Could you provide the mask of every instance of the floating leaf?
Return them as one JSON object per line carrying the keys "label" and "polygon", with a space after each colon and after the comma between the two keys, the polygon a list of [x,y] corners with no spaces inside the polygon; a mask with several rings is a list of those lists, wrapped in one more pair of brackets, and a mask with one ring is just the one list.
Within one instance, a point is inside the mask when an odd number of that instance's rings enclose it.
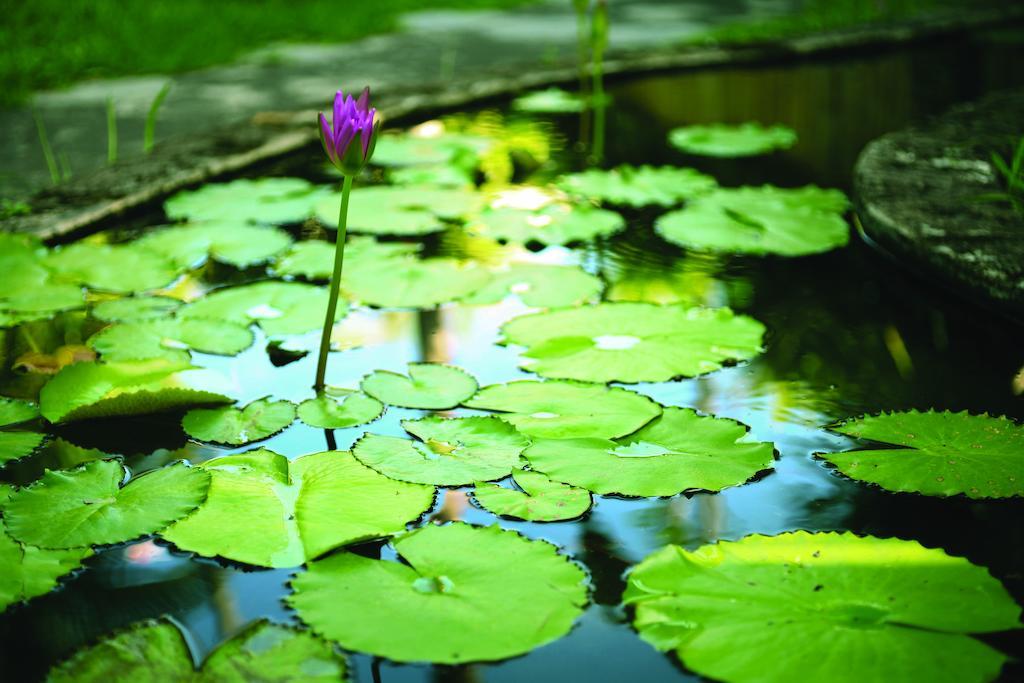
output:
{"label": "floating leaf", "polygon": [[257,450],[216,458],[199,466],[212,476],[209,496],[199,510],[165,530],[161,535],[180,548],[208,557],[218,556],[258,566],[295,567],[341,545],[392,535],[405,529],[405,525],[421,516],[434,503],[434,487],[394,481],[357,462],[348,452],[331,451],[304,456],[291,461],[266,449]]}
{"label": "floating leaf", "polygon": [[586,307],[538,313],[518,317],[502,326],[504,342],[527,346],[521,366],[544,377],[599,382],[659,382],[682,376],[693,376],[717,370],[725,363],[752,358],[760,352],[764,326],[753,318],[735,314],[727,308],[712,309],[680,306],[662,306],[640,303],[606,303]]}
{"label": "floating leaf", "polygon": [[518,97],[513,100],[512,105],[513,110],[534,113],[546,113],[563,114],[578,113],[587,108],[586,102],[577,95],[556,87],[552,87],[542,90],[534,91]]}
{"label": "floating leaf", "polygon": [[642,638],[660,650],[674,650],[687,668],[707,677],[732,683],[804,681],[838,683],[866,681],[989,681],[995,679],[1007,656],[966,635],[1018,628],[1020,610],[1000,583],[983,568],[913,541],[798,531],[773,537],[754,535],[735,542],[723,541],[690,551],[673,544],[653,553],[631,571],[623,601],[635,606],[634,624]]}
{"label": "floating leaf", "polygon": [[187,434],[197,440],[237,446],[268,438],[289,426],[295,420],[296,410],[295,405],[287,401],[264,398],[253,402],[240,409],[230,406],[205,409],[194,409],[185,414],[182,420],[182,427]]}
{"label": "floating leaf", "polygon": [[148,233],[135,242],[136,246],[153,251],[173,261],[180,268],[185,269],[199,266],[208,258],[242,268],[265,262],[284,250],[293,242],[291,236],[280,228],[225,221],[225,222],[191,224],[167,227]]}
{"label": "floating leaf", "polygon": [[432,363],[408,363],[409,376],[383,370],[377,370],[363,378],[360,388],[367,394],[390,405],[409,408],[438,410],[452,408],[473,395],[478,387],[476,380],[468,372],[456,367]]}
{"label": "floating leaf", "polygon": [[167,412],[186,407],[232,403],[224,378],[212,371],[198,368],[180,359],[161,358],[147,361],[116,363],[78,363],[64,368],[43,387],[40,394],[41,413],[49,422],[62,423],[91,418],[147,414]]}
{"label": "floating leaf", "polygon": [[338,388],[328,387],[323,394],[303,402],[298,406],[298,416],[301,421],[311,427],[325,429],[341,429],[358,426],[374,421],[384,413],[384,406],[381,402],[362,393]]}
{"label": "floating leaf", "polygon": [[77,242],[52,252],[46,260],[46,264],[60,280],[85,285],[92,289],[118,293],[142,292],[168,286],[179,276],[180,270],[170,259],[132,244],[122,245],[109,245]]}
{"label": "floating leaf", "polygon": [[[90,548],[59,549],[43,549],[19,543],[7,533],[4,520],[0,517],[0,611],[15,603],[48,593],[56,586],[59,578],[80,567],[82,561],[93,553]],[[13,489],[10,485],[0,483],[0,507],[6,504]]]}
{"label": "floating leaf", "polygon": [[1000,498],[1024,495],[1024,428],[1005,418],[962,413],[908,411],[855,418],[832,428],[839,433],[890,446],[819,455],[847,476],[878,485],[888,490],[938,496],[966,495],[970,498]]}
{"label": "floating leaf", "polygon": [[163,296],[141,296],[108,300],[98,303],[91,311],[92,316],[104,322],[131,322],[168,317],[182,304],[181,300]]}
{"label": "floating leaf", "polygon": [[685,200],[691,200],[715,189],[717,184],[713,178],[689,168],[638,166],[623,165],[611,170],[590,169],[584,172],[563,176],[559,183],[560,187],[571,194],[605,203],[640,207],[650,205],[673,206]]}
{"label": "floating leaf", "polygon": [[5,294],[0,293],[0,327],[9,327],[25,322],[48,319],[63,311],[80,308],[85,304],[82,288],[76,285],[53,283],[44,281],[39,283],[25,284],[26,289]]}
{"label": "floating leaf", "polygon": [[353,454],[364,464],[387,476],[397,480],[445,486],[462,486],[478,481],[488,481],[506,477],[516,465],[523,450],[529,444],[528,440],[507,423],[493,417],[471,417],[451,418],[428,417],[415,420],[402,420],[403,427],[421,441],[371,434],[366,434],[353,446]]}
{"label": "floating leaf", "polygon": [[352,553],[339,553],[315,562],[292,581],[293,594],[285,598],[304,621],[322,635],[350,650],[369,653],[398,661],[427,661],[451,664],[474,661],[501,659],[521,654],[566,635],[588,599],[584,572],[546,542],[529,540],[516,533],[495,527],[477,528],[458,522],[443,526],[430,525],[407,534],[394,541],[395,550],[409,564],[371,559]]}
{"label": "floating leaf", "polygon": [[[302,334],[322,327],[327,308],[328,292],[326,288],[308,284],[293,282],[264,281],[251,284],[217,290],[181,309],[178,316],[185,319],[213,319],[245,325],[256,322],[270,337]],[[335,319],[340,320],[348,313],[344,302],[339,302]]]}
{"label": "floating leaf", "polygon": [[346,679],[346,661],[329,644],[307,632],[260,620],[253,623],[211,653],[199,671],[195,671],[192,656],[184,635],[172,621],[165,619],[142,621],[90,647],[80,650],[72,657],[51,669],[47,679],[48,683],[108,683],[112,681],[143,681],[189,683],[213,683],[255,681],[282,683],[329,683]]}
{"label": "floating leaf", "polygon": [[300,222],[311,216],[315,205],[328,192],[327,188],[318,187],[298,178],[263,178],[257,180],[241,179],[226,183],[209,183],[196,190],[180,192],[166,201],[164,207],[166,214],[173,219],[188,219],[194,221],[254,222],[279,224]]}
{"label": "floating leaf", "polygon": [[632,433],[662,413],[659,405],[647,397],[623,388],[566,381],[538,381],[522,380],[485,387],[463,405],[468,407],[501,412],[499,417],[515,426],[518,431],[529,436],[554,439],[582,437],[590,437],[611,439]]}
{"label": "floating leaf", "polygon": [[376,165],[398,167],[422,165],[440,165],[447,164],[467,155],[475,156],[493,144],[490,139],[479,136],[450,133],[426,137],[414,135],[385,134],[379,137],[371,162]]}
{"label": "floating leaf", "polygon": [[[329,280],[332,274],[335,254],[335,245],[327,242],[310,240],[294,244],[286,255],[281,257],[274,266],[276,273],[286,276],[300,276],[310,280]],[[414,255],[422,248],[419,244],[403,242],[379,242],[370,236],[350,236],[346,244],[345,261],[348,268],[360,267],[369,262],[378,263],[385,260],[406,256]]]}
{"label": "floating leaf", "polygon": [[720,252],[796,256],[819,253],[843,246],[848,242],[849,228],[841,213],[848,207],[846,197],[837,190],[823,190],[813,186],[793,189],[782,189],[765,186],[760,188],[721,189],[695,200],[683,209],[665,214],[655,221],[655,230],[666,240],[688,248]]}
{"label": "floating leaf", "polygon": [[524,453],[532,468],[554,479],[601,494],[616,494],[628,496],[669,496],[691,490],[716,491],[741,484],[773,465],[773,444],[748,440],[745,426],[730,419],[701,416],[689,409],[667,407],[660,417],[633,434],[613,441],[599,438],[554,439],[536,440]]}
{"label": "floating leaf", "polygon": [[9,534],[20,542],[45,548],[69,548],[125,542],[158,531],[196,509],[206,497],[211,480],[206,471],[178,463],[145,473],[122,487],[127,471],[118,460],[98,460],[72,470],[46,471],[41,479],[13,493],[4,509],[4,516]]}
{"label": "floating leaf", "polygon": [[114,362],[144,360],[159,358],[180,358],[183,350],[191,349],[200,352],[223,355],[236,355],[253,344],[253,333],[246,327],[236,323],[213,319],[189,318],[163,318],[113,324],[101,330],[88,339],[88,344],[107,361]]}
{"label": "floating leaf", "polygon": [[9,429],[23,423],[38,418],[40,414],[38,407],[34,404],[23,400],[0,397],[0,467],[11,461],[30,455],[38,449],[46,439],[46,434],[25,430]]}
{"label": "floating leaf", "polygon": [[474,182],[471,168],[446,164],[444,165],[426,165],[410,166],[392,169],[388,174],[388,178],[393,185],[427,185],[451,188],[473,188]]}
{"label": "floating leaf", "polygon": [[780,125],[765,126],[755,122],[749,122],[737,125],[717,124],[688,126],[672,129],[669,134],[669,142],[679,150],[691,154],[716,157],[737,157],[754,156],[792,147],[797,141],[797,133],[790,128]]}
{"label": "floating leaf", "polygon": [[[453,220],[461,219],[479,210],[484,202],[481,194],[468,189],[444,188],[424,186],[374,186],[356,189],[351,192],[347,227],[351,232],[380,234],[417,235],[444,230],[442,219]],[[317,216],[326,225],[336,227],[340,199],[340,195],[329,195],[317,205]]]}
{"label": "floating leaf", "polygon": [[491,281],[471,295],[462,299],[464,304],[491,304],[501,302],[507,295],[514,294],[525,304],[532,307],[559,307],[576,305],[600,296],[603,286],[601,279],[574,266],[543,265],[515,263],[502,270],[492,271]]}
{"label": "floating leaf", "polygon": [[592,240],[599,237],[605,237],[623,230],[626,226],[624,219],[616,212],[588,207],[576,207],[560,203],[549,205],[536,211],[513,208],[499,208],[486,210],[469,221],[466,228],[471,232],[498,240],[519,243],[538,242],[547,245],[561,245]]}
{"label": "floating leaf", "polygon": [[481,482],[474,486],[473,497],[480,506],[496,515],[531,521],[551,522],[574,519],[589,511],[592,501],[590,493],[583,489],[556,482],[541,473],[518,469],[513,472],[513,480],[522,491]]}
{"label": "floating leaf", "polygon": [[425,259],[404,258],[390,259],[353,266],[343,274],[342,287],[352,299],[366,305],[400,308],[431,308],[445,302],[454,301],[475,291],[490,280],[490,273],[474,262],[465,262],[447,258],[435,258]]}

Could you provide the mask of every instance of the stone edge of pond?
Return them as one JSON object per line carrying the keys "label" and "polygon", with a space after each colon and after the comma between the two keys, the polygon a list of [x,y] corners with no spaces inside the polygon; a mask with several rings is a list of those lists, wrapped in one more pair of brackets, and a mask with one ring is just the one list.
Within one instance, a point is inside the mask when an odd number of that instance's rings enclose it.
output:
{"label": "stone edge of pond", "polygon": [[860,156],[854,169],[854,195],[862,230],[869,241],[908,268],[981,301],[1009,316],[1024,320],[1024,219],[1006,203],[977,201],[981,195],[1001,192],[1006,187],[989,161],[994,150],[1006,157],[1024,132],[1024,88],[1000,91],[974,102],[957,106],[923,124],[885,135],[869,143]]}
{"label": "stone edge of pond", "polygon": [[[316,144],[315,111],[298,111],[257,113],[247,122],[208,133],[169,139],[158,144],[150,155],[129,159],[42,191],[28,199],[29,213],[0,220],[0,231],[34,234],[45,240],[65,240],[183,189],[239,172]],[[835,31],[749,46],[695,47],[614,55],[606,61],[605,73],[612,78],[646,73],[786,61],[883,45],[897,45],[1024,20],[1024,6],[962,13],[962,16],[939,16],[915,21]],[[553,68],[482,73],[472,80],[464,80],[443,86],[423,86],[414,90],[377,93],[376,106],[393,124],[448,111],[489,99],[507,97],[524,90],[554,85],[572,85],[578,78],[573,64]]]}

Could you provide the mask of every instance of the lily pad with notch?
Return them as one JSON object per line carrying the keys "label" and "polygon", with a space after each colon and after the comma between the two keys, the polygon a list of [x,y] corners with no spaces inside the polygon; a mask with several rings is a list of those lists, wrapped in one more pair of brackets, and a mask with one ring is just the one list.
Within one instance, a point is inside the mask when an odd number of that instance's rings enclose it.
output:
{"label": "lily pad with notch", "polygon": [[797,133],[792,129],[782,125],[765,126],[755,121],[735,125],[723,124],[693,125],[672,129],[669,134],[669,142],[676,148],[686,153],[705,156],[730,158],[754,156],[791,148],[797,141]]}
{"label": "lily pad with notch", "polygon": [[132,322],[169,317],[184,303],[180,300],[170,297],[153,295],[155,296],[136,296],[105,300],[95,305],[91,311],[91,315],[97,319],[107,323],[124,322]]}
{"label": "lily pad with notch", "polygon": [[[293,245],[288,252],[281,256],[274,265],[274,270],[278,275],[302,277],[312,281],[328,281],[332,274],[335,255],[335,244],[316,240],[307,240]],[[415,255],[423,245],[406,242],[381,242],[369,236],[356,236],[348,237],[345,249],[345,261],[348,268],[355,264],[360,267],[368,263],[377,263],[391,259]]]}
{"label": "lily pad with notch", "polygon": [[[415,186],[373,186],[355,189],[351,192],[347,226],[348,231],[360,233],[407,235],[420,235],[445,230],[444,220],[460,220],[482,209],[484,200],[481,194],[470,189],[445,187]],[[330,195],[317,205],[317,216],[326,226],[337,227],[340,196]]]}
{"label": "lily pad with notch", "polygon": [[559,187],[573,195],[601,203],[639,207],[654,205],[669,207],[697,198],[714,190],[717,186],[715,179],[690,168],[641,166],[637,167],[623,165],[610,170],[593,169],[564,176],[558,181]]}
{"label": "lily pad with notch", "polygon": [[456,367],[435,363],[408,363],[408,376],[384,370],[377,370],[362,379],[360,387],[368,395],[390,405],[408,408],[435,410],[449,409],[455,407],[475,393],[478,387],[477,381],[466,371]]}
{"label": "lily pad with notch", "polygon": [[[184,319],[214,319],[244,325],[257,323],[269,337],[274,337],[301,334],[321,328],[327,306],[328,292],[327,288],[305,283],[293,282],[264,281],[250,284],[216,290],[182,308],[177,315]],[[339,302],[334,320],[341,320],[347,313],[347,307],[343,302]]]}
{"label": "lily pad with notch", "polygon": [[524,244],[536,242],[546,245],[562,245],[579,242],[584,242],[612,235],[625,229],[626,224],[621,215],[612,211],[585,206],[575,206],[564,203],[553,203],[537,210],[529,210],[517,208],[492,208],[477,214],[466,223],[469,232],[497,240]]}
{"label": "lily pad with notch", "polygon": [[305,424],[311,427],[323,429],[342,429],[358,426],[372,422],[381,416],[385,409],[383,403],[358,391],[336,387],[326,387],[324,391],[315,398],[303,401],[298,408],[298,418]]}
{"label": "lily pad with notch", "polygon": [[146,234],[136,241],[135,245],[162,255],[172,261],[182,270],[197,267],[209,258],[239,268],[245,268],[268,261],[291,245],[293,240],[288,233],[278,227],[253,225],[238,221],[232,221],[198,223],[165,227]]}
{"label": "lily pad with notch", "polygon": [[296,414],[296,406],[288,401],[263,398],[252,402],[240,409],[233,406],[192,409],[182,417],[182,427],[189,436],[200,441],[238,446],[266,439],[284,430],[294,421]]}
{"label": "lily pad with notch", "polygon": [[327,188],[316,186],[300,178],[274,177],[253,180],[241,179],[225,183],[208,183],[195,190],[182,191],[167,200],[164,205],[165,212],[171,219],[187,219],[193,221],[207,221],[250,222],[280,224],[300,222],[311,216],[317,203],[331,191]]}
{"label": "lily pad with notch", "polygon": [[490,282],[462,300],[464,304],[481,305],[498,303],[513,293],[527,306],[548,308],[578,305],[600,296],[603,286],[601,279],[575,266],[514,263],[503,269],[493,271]]}
{"label": "lily pad with notch", "polygon": [[53,274],[55,281],[83,285],[95,290],[124,294],[154,290],[168,286],[176,280],[183,271],[171,259],[138,246],[134,243],[109,245],[86,242],[77,242],[51,252],[44,263]]}
{"label": "lily pad with notch", "polygon": [[365,305],[393,308],[430,308],[465,297],[483,287],[491,278],[491,273],[476,263],[447,258],[430,258],[426,259],[400,258],[354,265],[345,272],[342,279],[342,288],[350,299]]}
{"label": "lily pad with notch", "polygon": [[212,319],[177,317],[116,323],[102,329],[88,339],[88,344],[106,361],[116,362],[145,360],[157,358],[171,358],[188,357],[187,350],[227,356],[235,355],[252,345],[254,337],[249,327],[234,322]]}
{"label": "lily pad with notch", "polygon": [[517,468],[511,477],[520,490],[480,481],[473,488],[473,498],[481,507],[499,516],[537,522],[551,522],[575,519],[586,513],[591,507],[592,497],[589,491],[552,480],[542,473]]}
{"label": "lily pad with notch", "polygon": [[30,429],[23,429],[24,423],[35,420],[41,416],[37,405],[31,402],[19,399],[0,397],[0,468],[10,462],[31,455],[37,451],[47,439],[47,435]]}

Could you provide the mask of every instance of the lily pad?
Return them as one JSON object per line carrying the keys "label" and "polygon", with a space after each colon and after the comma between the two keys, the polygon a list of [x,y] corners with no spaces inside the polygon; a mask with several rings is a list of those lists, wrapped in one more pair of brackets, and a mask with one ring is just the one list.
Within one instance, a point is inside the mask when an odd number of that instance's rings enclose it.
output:
{"label": "lily pad", "polygon": [[[374,186],[355,189],[351,192],[347,228],[353,232],[362,233],[408,235],[419,235],[440,231],[445,228],[443,220],[458,220],[477,212],[482,206],[484,201],[482,195],[472,190],[446,187],[414,186]],[[318,203],[316,212],[319,219],[327,226],[336,227],[341,195],[330,195]]]}
{"label": "lily pad", "polygon": [[665,214],[655,221],[655,230],[670,242],[689,248],[716,252],[797,256],[824,252],[848,244],[849,228],[842,214],[848,206],[845,196],[837,190],[823,190],[814,186],[792,189],[781,189],[769,186],[758,188],[721,189],[695,200],[683,209]]}
{"label": "lily pad", "polygon": [[670,207],[708,193],[717,187],[716,181],[711,177],[689,168],[640,166],[636,167],[624,165],[611,170],[592,169],[579,173],[563,176],[557,184],[568,193],[591,200],[609,204],[639,207],[651,205]]}
{"label": "lily pad", "polygon": [[556,203],[535,211],[513,208],[498,208],[486,210],[470,220],[466,227],[470,232],[498,240],[519,243],[538,242],[547,245],[560,245],[587,241],[621,232],[626,226],[624,219],[616,212],[589,207],[574,207],[568,204]]}
{"label": "lily pad", "polygon": [[128,470],[117,460],[98,460],[72,470],[46,471],[41,479],[13,493],[4,509],[4,517],[9,534],[20,542],[45,548],[68,548],[119,543],[157,532],[196,509],[206,498],[210,480],[208,472],[178,463],[145,473],[122,486]]}
{"label": "lily pad", "polygon": [[552,87],[542,90],[534,91],[513,99],[512,106],[514,110],[532,113],[542,113],[565,114],[578,113],[587,108],[586,102],[576,94],[556,87]]}
{"label": "lily pad", "polygon": [[179,300],[174,298],[162,296],[141,296],[108,300],[101,302],[94,306],[91,312],[92,316],[104,322],[131,322],[168,317],[183,303]]}
{"label": "lily pad", "polygon": [[159,358],[147,361],[115,363],[78,363],[65,367],[44,386],[40,393],[40,405],[42,416],[52,423],[62,423],[91,418],[149,414],[167,412],[186,407],[232,403],[233,399],[226,395],[230,390],[224,378],[212,371],[198,368],[180,359]]}
{"label": "lily pad", "polygon": [[266,449],[216,458],[200,465],[212,477],[208,499],[196,512],[166,529],[161,535],[180,548],[208,557],[218,556],[258,566],[292,568],[339,546],[398,533],[432,506],[435,492],[433,487],[394,481],[357,462],[348,452],[330,451],[304,456],[291,461]]}
{"label": "lily pad", "polygon": [[141,681],[191,683],[215,683],[253,681],[284,683],[332,683],[346,678],[346,661],[332,646],[307,632],[261,620],[253,623],[211,653],[198,671],[194,670],[193,659],[185,636],[171,620],[165,618],[140,622],[81,651],[50,670],[47,681],[51,683],[109,683],[113,681]]}
{"label": "lily pad", "polygon": [[530,314],[513,319],[502,327],[504,342],[526,346],[521,366],[544,377],[599,382],[660,382],[683,376],[694,376],[720,369],[724,364],[754,357],[761,352],[765,327],[753,318],[735,314],[727,308],[712,309],[680,306],[663,306],[641,303],[607,303],[591,306]]}
{"label": "lily pad", "polygon": [[475,485],[472,496],[480,506],[496,515],[529,521],[553,522],[578,518],[590,509],[592,502],[591,494],[587,490],[556,482],[541,473],[520,469],[513,471],[513,480],[521,490],[502,487],[496,484],[480,482]]}
{"label": "lily pad", "polygon": [[[44,549],[20,543],[7,534],[4,520],[0,517],[0,612],[12,604],[46,594],[54,588],[60,578],[80,567],[83,560],[92,554],[91,548],[55,549]],[[4,506],[13,490],[11,485],[0,483],[0,507]]]}
{"label": "lily pad", "polygon": [[485,137],[452,133],[428,137],[411,135],[384,134],[378,140],[371,163],[382,166],[401,167],[424,165],[439,165],[452,163],[467,155],[475,156],[491,145],[492,141]]}
{"label": "lily pad", "polygon": [[574,266],[546,265],[515,263],[502,270],[492,271],[491,281],[471,295],[460,300],[465,304],[481,305],[498,303],[513,293],[525,304],[532,307],[560,307],[577,305],[600,296],[603,286],[601,279]]}
{"label": "lily pad", "polygon": [[489,272],[474,262],[465,262],[449,258],[435,258],[425,259],[404,258],[390,259],[353,266],[343,274],[342,287],[350,298],[365,305],[396,308],[431,308],[443,303],[457,300],[475,291],[488,282],[491,276]]}
{"label": "lily pad", "polygon": [[328,387],[324,393],[315,398],[304,401],[299,405],[297,413],[300,420],[308,426],[324,429],[344,429],[369,423],[380,417],[384,411],[384,406],[381,402],[362,393],[350,390]]}
{"label": "lily pad", "polygon": [[[309,280],[324,281],[329,280],[332,274],[335,254],[335,245],[324,241],[309,240],[295,244],[291,249],[276,262],[274,269],[277,274],[285,276],[298,276]],[[347,240],[345,252],[345,263],[348,269],[399,257],[414,255],[420,250],[421,245],[407,242],[379,242],[370,236],[352,236]]]}
{"label": "lily pad", "polygon": [[25,284],[25,289],[0,294],[0,327],[9,327],[25,322],[48,319],[61,312],[80,308],[84,306],[84,293],[81,287],[76,285],[55,283],[43,280]]}
{"label": "lily pad", "polygon": [[253,334],[247,327],[237,323],[220,320],[195,318],[163,318],[120,323],[106,327],[89,338],[88,343],[106,361],[117,362],[180,357],[183,350],[189,349],[201,352],[222,355],[236,355],[253,344]]}
{"label": "lily pad", "polygon": [[188,219],[194,221],[216,221],[269,223],[276,224],[301,222],[312,215],[315,205],[329,190],[298,178],[265,178],[256,180],[241,179],[226,183],[209,183],[196,190],[180,192],[166,201],[164,207],[166,214],[173,219]]}
{"label": "lily pad", "polygon": [[147,234],[135,242],[136,246],[153,251],[171,260],[181,269],[193,268],[201,264],[208,258],[240,268],[244,268],[267,261],[290,246],[293,240],[288,233],[278,227],[249,225],[239,221],[202,223],[168,227]]}
{"label": "lily pad", "polygon": [[509,475],[529,441],[509,424],[494,417],[471,417],[451,418],[427,417],[416,420],[403,420],[402,426],[421,441],[371,434],[364,435],[353,447],[353,453],[359,461],[385,475],[397,480],[444,486],[462,486],[478,481],[496,480]]}
{"label": "lily pad", "polygon": [[350,553],[339,553],[315,562],[292,581],[293,594],[285,599],[313,630],[351,650],[368,653],[398,661],[427,661],[450,664],[506,658],[522,654],[566,635],[587,602],[586,574],[579,567],[557,552],[555,547],[542,541],[532,541],[496,526],[477,528],[458,522],[442,526],[430,525],[407,534],[393,542],[396,550],[406,563],[377,560]]}
{"label": "lily pad", "polygon": [[536,440],[524,453],[532,468],[547,475],[554,480],[587,489],[595,493],[642,497],[669,496],[692,490],[716,491],[741,484],[772,466],[774,454],[773,444],[750,440],[745,426],[730,419],[702,416],[690,409],[666,407],[660,417],[633,434],[616,440],[595,438],[553,439]]}
{"label": "lily pad", "polygon": [[35,452],[43,443],[46,439],[46,435],[35,431],[16,429],[20,424],[40,417],[38,406],[33,403],[23,400],[0,397],[0,467],[11,461],[25,457]]}
{"label": "lily pad", "polygon": [[286,428],[294,421],[296,414],[295,405],[287,401],[264,398],[253,402],[240,409],[231,406],[203,409],[194,409],[185,414],[182,420],[182,426],[185,432],[193,438],[202,441],[237,446],[262,440],[270,437]]}
{"label": "lily pad", "polygon": [[181,271],[170,259],[133,244],[121,245],[109,245],[78,242],[52,252],[45,261],[46,265],[54,274],[57,279],[71,283],[84,285],[92,289],[116,293],[142,292],[166,287],[176,280]]}
{"label": "lily pad", "polygon": [[748,122],[737,125],[717,124],[688,126],[672,129],[669,134],[669,141],[675,148],[690,154],[726,158],[753,156],[790,148],[797,142],[797,133],[789,127],[778,125],[767,126],[754,122]]}
{"label": "lily pad", "polygon": [[[244,325],[257,322],[265,333],[272,337],[302,334],[320,328],[323,324],[327,308],[328,288],[309,284],[293,282],[266,281],[217,290],[200,299],[189,304],[179,311],[179,317],[186,319],[213,319]],[[347,313],[347,305],[339,301],[335,318],[340,321]]]}
{"label": "lily pad", "polygon": [[830,429],[834,431],[887,446],[818,455],[847,476],[878,485],[891,491],[920,493],[935,496],[965,495],[970,498],[1001,498],[1024,495],[1024,427],[1005,418],[962,413],[907,411],[854,418]]}
{"label": "lily pad", "polygon": [[401,407],[436,410],[452,408],[473,395],[478,387],[477,381],[468,372],[456,367],[432,363],[408,363],[409,376],[382,370],[377,370],[362,379],[361,388],[365,393],[387,404]]}
{"label": "lily pad", "polygon": [[983,568],[912,541],[856,536],[850,533],[811,533],[800,531],[772,537],[756,535],[732,542],[723,541],[690,551],[673,544],[653,553],[631,571],[623,602],[635,606],[634,624],[642,638],[660,650],[674,650],[685,666],[703,676],[733,683],[896,681],[980,682],[994,680],[1008,657],[966,634],[1018,629],[1020,610],[1003,586]]}
{"label": "lily pad", "polygon": [[467,407],[501,412],[500,418],[514,425],[518,431],[529,436],[553,439],[587,437],[611,439],[631,434],[661,414],[661,406],[646,396],[623,388],[567,381],[540,381],[523,380],[485,387],[463,404]]}
{"label": "lily pad", "polygon": [[[388,178],[393,185],[429,185],[450,188],[470,188],[474,187],[473,169],[451,164],[441,165],[418,165],[391,169],[388,174]],[[475,166],[475,160],[471,166]]]}

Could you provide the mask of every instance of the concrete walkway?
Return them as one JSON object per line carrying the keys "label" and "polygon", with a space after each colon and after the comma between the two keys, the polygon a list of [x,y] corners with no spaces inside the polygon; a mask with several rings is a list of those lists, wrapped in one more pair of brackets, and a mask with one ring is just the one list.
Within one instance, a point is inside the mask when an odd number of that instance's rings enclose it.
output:
{"label": "concrete walkway", "polygon": [[[156,93],[170,80],[172,88],[159,114],[157,140],[200,132],[249,118],[257,111],[302,109],[326,104],[337,88],[356,89],[366,85],[379,90],[458,80],[468,80],[494,72],[573,63],[576,47],[575,17],[569,0],[544,0],[535,5],[508,11],[427,11],[406,15],[401,33],[374,36],[344,45],[283,45],[264,48],[232,64],[173,76],[138,77],[91,81],[60,91],[37,93],[32,104],[45,125],[53,149],[73,174],[85,174],[107,163],[106,101],[113,97],[117,114],[120,159],[140,154],[146,113]],[[611,53],[664,47],[720,24],[769,16],[790,10],[796,0],[611,0]],[[6,150],[0,168],[0,198],[21,198],[51,184],[30,106],[0,111],[0,149]]]}

